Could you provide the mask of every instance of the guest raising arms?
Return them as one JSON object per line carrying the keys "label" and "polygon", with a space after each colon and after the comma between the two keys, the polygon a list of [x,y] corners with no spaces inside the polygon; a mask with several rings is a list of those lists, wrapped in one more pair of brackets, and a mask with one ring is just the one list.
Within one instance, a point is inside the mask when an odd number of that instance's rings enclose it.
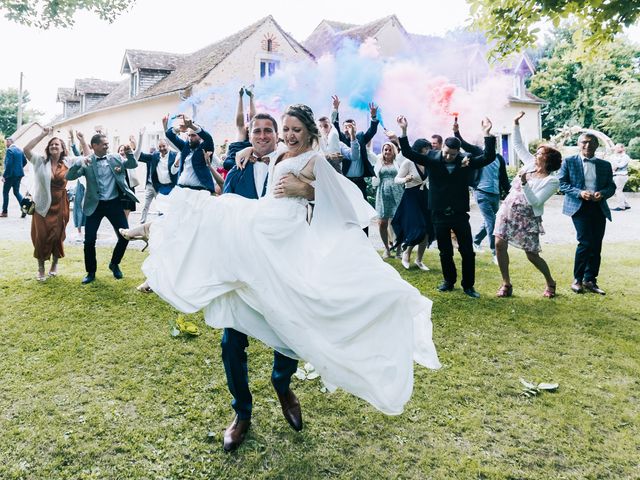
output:
{"label": "guest raising arms", "polygon": [[544,233],[542,226],[542,217],[545,202],[558,191],[559,183],[558,178],[550,174],[561,167],[562,157],[559,151],[548,146],[540,146],[534,156],[526,149],[521,137],[519,121],[525,114],[521,111],[514,119],[514,145],[517,155],[525,164],[513,181],[510,192],[498,210],[494,230],[496,254],[503,282],[497,293],[497,297],[510,297],[513,291],[509,271],[508,245],[510,244],[525,251],[527,258],[545,277],[546,285],[543,296],[549,298],[556,297],[556,283],[545,260],[539,255],[540,249],[539,235]]}
{"label": "guest raising arms", "polygon": [[67,182],[66,175],[74,158],[69,158],[64,142],[58,137],[51,138],[45,147],[44,156],[35,154],[31,151],[39,142],[52,133],[52,128],[46,128],[26,145],[24,151],[26,158],[33,164],[34,176],[34,195],[35,211],[32,218],[31,231],[31,236],[34,247],[34,255],[38,263],[38,273],[36,277],[38,281],[45,281],[45,262],[51,260],[50,270],[48,275],[52,277],[58,274],[58,260],[64,256],[64,245],[66,226],[69,220],[69,202],[66,189]]}

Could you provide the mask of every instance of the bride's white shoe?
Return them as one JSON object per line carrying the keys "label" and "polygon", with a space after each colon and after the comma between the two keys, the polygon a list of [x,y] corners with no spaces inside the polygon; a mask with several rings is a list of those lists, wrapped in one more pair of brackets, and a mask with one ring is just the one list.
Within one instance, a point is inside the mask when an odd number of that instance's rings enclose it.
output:
{"label": "bride's white shoe", "polygon": [[141,240],[145,242],[145,247],[141,250],[144,251],[148,246],[149,235],[150,227],[151,223],[146,223],[136,227],[127,229],[120,228],[118,231],[122,237],[129,241],[134,240]]}

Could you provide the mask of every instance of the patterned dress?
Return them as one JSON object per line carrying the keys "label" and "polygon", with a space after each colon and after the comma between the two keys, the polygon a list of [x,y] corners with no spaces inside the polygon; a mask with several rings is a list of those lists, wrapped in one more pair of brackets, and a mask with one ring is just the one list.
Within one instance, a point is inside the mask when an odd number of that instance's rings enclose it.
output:
{"label": "patterned dress", "polygon": [[379,185],[376,194],[376,202],[375,207],[378,214],[379,218],[386,219],[393,218],[402,197],[404,191],[404,187],[394,182],[398,170],[392,162],[390,165],[383,165],[380,170],[379,175]]}
{"label": "patterned dress", "polygon": [[539,236],[545,233],[542,224],[542,218],[534,215],[533,209],[526,198],[519,180],[516,177],[512,183],[510,192],[502,204],[496,216],[496,221],[494,231],[494,235],[499,237],[507,241],[512,245],[525,251],[530,252],[537,253],[541,251]]}

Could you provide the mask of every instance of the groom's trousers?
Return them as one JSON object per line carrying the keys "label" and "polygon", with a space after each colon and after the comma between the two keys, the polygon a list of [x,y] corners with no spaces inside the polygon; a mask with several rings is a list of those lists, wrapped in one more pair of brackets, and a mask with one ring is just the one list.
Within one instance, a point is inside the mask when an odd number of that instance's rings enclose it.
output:
{"label": "groom's trousers", "polygon": [[[233,397],[232,406],[240,420],[246,420],[251,418],[252,406],[252,396],[249,389],[247,355],[248,339],[247,334],[225,327],[221,343],[222,351],[222,357],[229,389]],[[271,379],[276,391],[281,394],[286,393],[289,388],[291,377],[297,370],[298,361],[274,351],[274,359]]]}

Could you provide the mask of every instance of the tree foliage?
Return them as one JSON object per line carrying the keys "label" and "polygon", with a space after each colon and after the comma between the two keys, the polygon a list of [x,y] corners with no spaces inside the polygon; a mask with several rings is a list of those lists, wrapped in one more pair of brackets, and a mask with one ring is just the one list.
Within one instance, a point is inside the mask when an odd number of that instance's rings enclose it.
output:
{"label": "tree foliage", "polygon": [[597,46],[610,42],[619,33],[634,23],[640,16],[640,0],[468,0],[471,6],[471,12],[474,24],[478,28],[485,31],[489,40],[496,43],[491,54],[496,58],[502,58],[512,53],[521,51],[535,43],[539,29],[535,25],[540,22],[551,22],[557,29],[563,19],[574,19],[579,25],[583,43],[590,50]]}
{"label": "tree foliage", "polygon": [[601,130],[618,141],[625,143],[638,134],[632,134],[640,125],[640,103],[638,83],[640,79],[638,68],[640,52],[635,46],[623,38],[618,38],[589,55],[581,55],[575,41],[576,26],[565,26],[555,30],[543,48],[542,55],[537,66],[537,71],[530,81],[529,87],[532,93],[550,102],[542,107],[543,136],[548,138],[563,127],[576,125]]}
{"label": "tree foliage", "polygon": [[52,27],[70,27],[74,25],[74,16],[77,11],[82,10],[88,11],[98,15],[98,17],[112,23],[118,16],[134,4],[136,0],[4,0],[0,0],[0,11],[4,12],[7,19],[29,26],[45,29]]}
{"label": "tree foliage", "polygon": [[[7,137],[11,136],[17,130],[18,93],[17,89],[9,88],[10,89],[0,90],[0,133]],[[31,121],[35,121],[42,113],[38,111],[30,109],[26,109],[25,106],[30,100],[28,90],[23,91],[23,116],[22,118],[23,124]]]}

